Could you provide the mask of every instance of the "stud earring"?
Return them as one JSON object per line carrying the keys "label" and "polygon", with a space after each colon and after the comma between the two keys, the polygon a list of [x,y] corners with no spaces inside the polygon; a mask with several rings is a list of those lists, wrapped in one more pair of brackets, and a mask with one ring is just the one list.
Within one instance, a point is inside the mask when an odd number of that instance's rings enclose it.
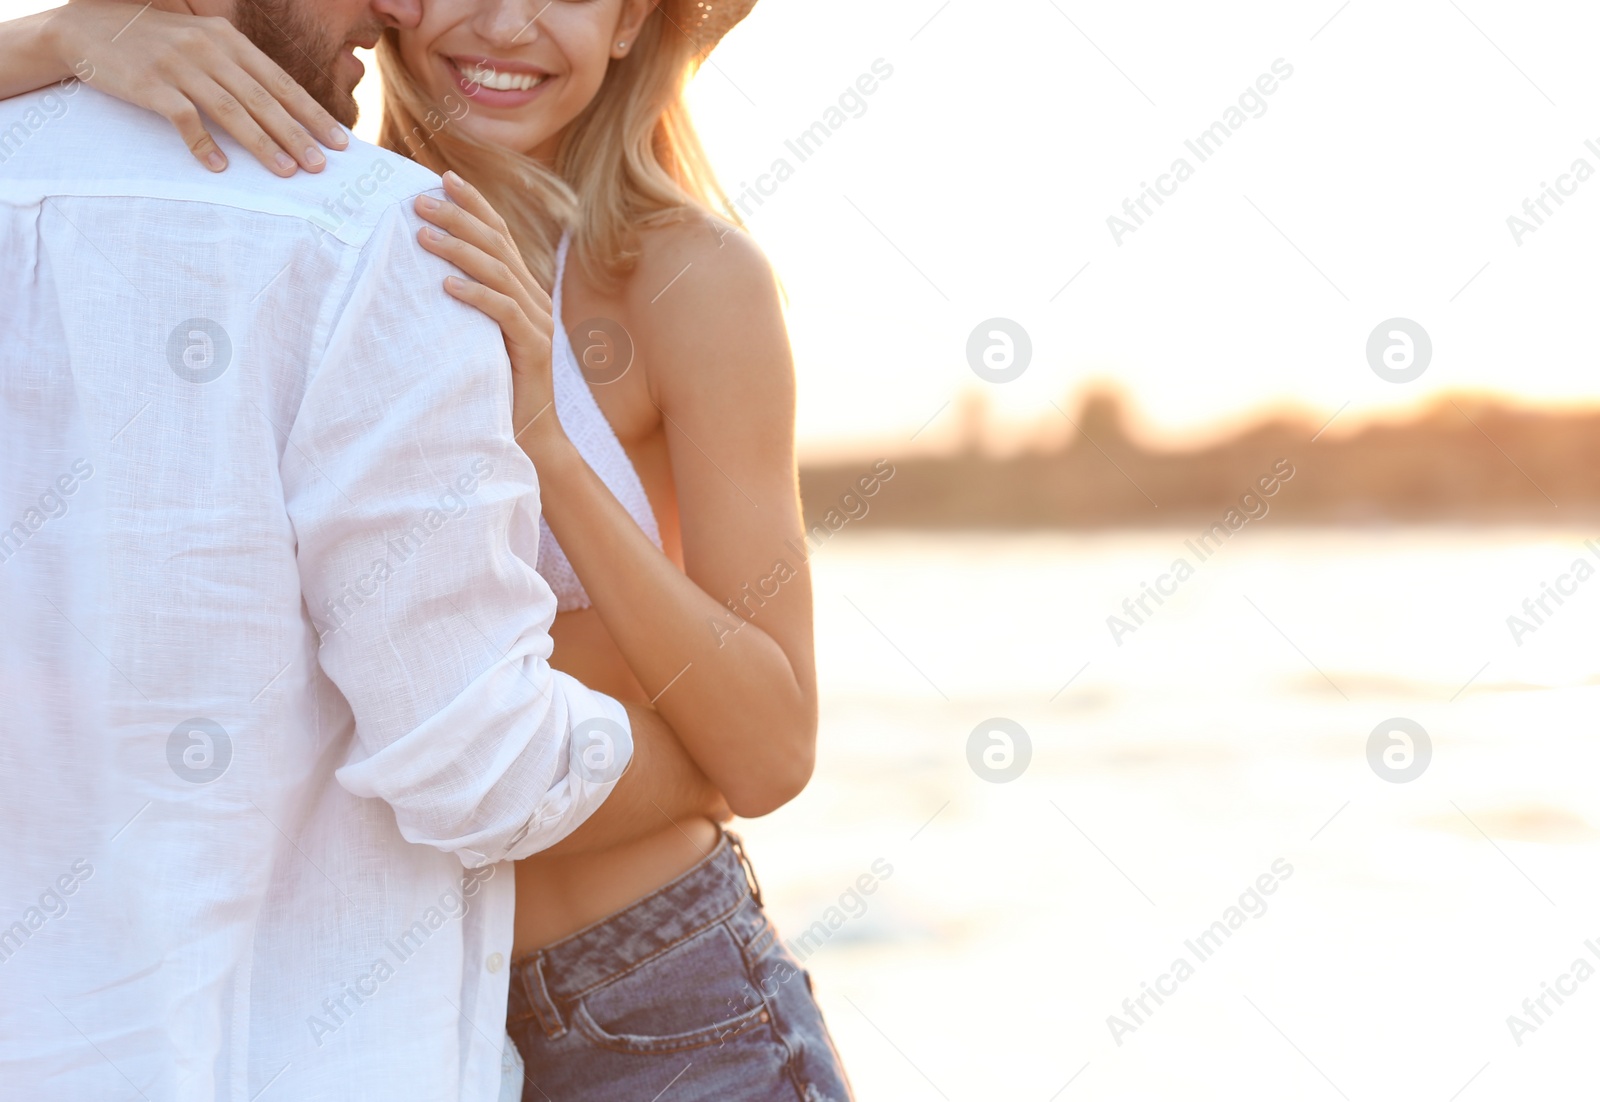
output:
{"label": "stud earring", "polygon": [[620,41],[616,44],[618,49],[625,49],[627,45],[627,41]]}

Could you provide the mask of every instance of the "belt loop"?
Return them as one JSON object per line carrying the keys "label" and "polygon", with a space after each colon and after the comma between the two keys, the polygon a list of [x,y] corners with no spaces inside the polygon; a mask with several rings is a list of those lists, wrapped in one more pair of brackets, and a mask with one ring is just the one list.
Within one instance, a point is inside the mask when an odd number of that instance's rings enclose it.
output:
{"label": "belt loop", "polygon": [[544,974],[545,953],[539,949],[518,969],[524,992],[533,1013],[547,1037],[553,1040],[562,1037],[567,1030],[564,1020],[549,991]]}
{"label": "belt loop", "polygon": [[754,900],[758,906],[764,906],[761,889],[752,863],[747,854],[740,836],[733,831],[724,829],[726,834],[744,872]]}

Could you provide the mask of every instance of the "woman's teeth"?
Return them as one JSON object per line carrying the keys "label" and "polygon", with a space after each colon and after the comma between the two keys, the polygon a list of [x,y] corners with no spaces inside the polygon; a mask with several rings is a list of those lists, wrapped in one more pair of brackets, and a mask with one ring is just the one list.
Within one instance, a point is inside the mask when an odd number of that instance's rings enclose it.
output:
{"label": "woman's teeth", "polygon": [[468,82],[493,90],[510,91],[531,89],[544,81],[546,76],[527,73],[501,72],[489,67],[468,64],[460,67],[462,73]]}

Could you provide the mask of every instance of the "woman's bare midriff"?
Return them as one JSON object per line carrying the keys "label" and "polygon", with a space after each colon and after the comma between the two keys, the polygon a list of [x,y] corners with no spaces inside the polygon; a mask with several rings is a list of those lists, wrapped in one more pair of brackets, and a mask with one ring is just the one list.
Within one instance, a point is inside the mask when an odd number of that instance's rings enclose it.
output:
{"label": "woman's bare midriff", "polygon": [[[625,907],[682,874],[707,855],[718,841],[719,827],[707,817],[673,822],[663,816],[660,830],[603,851],[568,855],[536,854],[515,864],[516,902],[513,949],[514,957],[542,948]],[[555,645],[551,664],[596,690],[625,701],[642,703],[648,700],[592,608],[559,613],[551,630]]]}
{"label": "woman's bare midriff", "polygon": [[550,858],[538,854],[516,863],[516,910],[513,947],[514,959],[534,950],[549,945],[633,903],[688,870],[711,850],[717,839],[717,827],[708,819],[698,818],[602,852]]}

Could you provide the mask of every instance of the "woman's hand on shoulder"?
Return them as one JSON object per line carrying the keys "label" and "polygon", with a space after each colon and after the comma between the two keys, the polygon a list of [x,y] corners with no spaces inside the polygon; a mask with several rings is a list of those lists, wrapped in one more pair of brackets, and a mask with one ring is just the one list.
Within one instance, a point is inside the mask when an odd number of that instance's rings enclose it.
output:
{"label": "woman's hand on shoulder", "polygon": [[175,126],[197,160],[213,171],[223,171],[228,161],[201,119],[204,112],[275,174],[287,177],[300,168],[318,172],[325,163],[317,141],[339,150],[348,145],[348,135],[327,111],[225,18],[194,16],[180,0],[159,0],[150,6],[114,0],[74,0],[53,12],[49,34],[59,61],[91,87],[161,115]]}
{"label": "woman's hand on shoulder", "polygon": [[430,224],[418,232],[422,247],[455,265],[470,279],[451,275],[444,281],[447,293],[487,315],[502,328],[513,375],[513,422],[520,445],[536,462],[544,449],[566,443],[553,405],[552,348],[554,325],[551,296],[532,275],[503,219],[476,189],[452,171],[443,176],[448,202],[424,195],[416,199],[416,212]]}

